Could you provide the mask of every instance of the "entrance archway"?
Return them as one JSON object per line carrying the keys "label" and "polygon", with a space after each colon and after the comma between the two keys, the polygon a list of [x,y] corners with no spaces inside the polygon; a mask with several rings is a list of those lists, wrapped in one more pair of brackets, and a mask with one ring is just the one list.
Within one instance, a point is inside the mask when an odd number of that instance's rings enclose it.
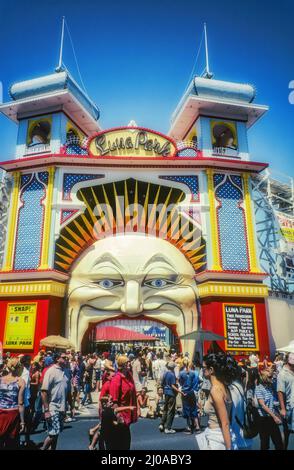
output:
{"label": "entrance archway", "polygon": [[[148,319],[143,316],[136,319],[132,320],[125,316],[122,316],[113,320],[107,320],[97,323],[90,323],[83,337],[81,345],[81,350],[82,354],[86,354],[95,352],[114,351],[124,351],[131,349],[142,347],[149,347],[158,350],[160,349],[169,351],[172,347],[176,352],[181,352],[182,350],[181,344],[177,334],[175,325],[168,325],[162,322]],[[130,337],[132,337],[134,332],[157,338],[157,341],[134,341],[130,340],[118,341],[97,341],[96,339],[99,328],[103,328],[106,327],[112,327],[131,332]]]}

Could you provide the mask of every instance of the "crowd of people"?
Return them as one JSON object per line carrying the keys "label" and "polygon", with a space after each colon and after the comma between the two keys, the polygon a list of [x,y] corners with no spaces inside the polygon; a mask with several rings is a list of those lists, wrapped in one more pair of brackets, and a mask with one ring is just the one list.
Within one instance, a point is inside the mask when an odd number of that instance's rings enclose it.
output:
{"label": "crowd of people", "polygon": [[47,436],[41,446],[41,450],[56,449],[59,435],[63,429],[64,423],[76,420],[76,416],[92,404],[92,395],[94,391],[98,394],[97,424],[89,430],[89,450],[127,450],[131,448],[131,425],[142,419],[157,419],[158,432],[173,434],[177,431],[173,428],[175,416],[182,416],[186,421],[185,433],[195,435],[199,449],[224,450],[251,449],[254,436],[260,435],[260,449],[269,450],[271,440],[276,450],[287,449],[290,433],[294,431],[294,354],[283,355],[277,354],[273,362],[266,356],[262,360],[254,353],[238,362],[230,355],[221,352],[207,354],[201,363],[191,361],[188,354],[177,353],[173,350],[145,348],[139,348],[123,353],[107,352],[84,355],[73,350],[61,351],[41,351],[33,358],[27,355],[12,357],[7,353],[0,369],[0,449],[14,449],[29,446],[31,434],[40,426],[44,426]]}

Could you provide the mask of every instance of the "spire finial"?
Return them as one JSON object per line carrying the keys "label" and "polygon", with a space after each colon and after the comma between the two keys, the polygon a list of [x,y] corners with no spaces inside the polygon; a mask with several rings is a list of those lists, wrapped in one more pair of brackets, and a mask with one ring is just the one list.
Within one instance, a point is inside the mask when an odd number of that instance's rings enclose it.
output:
{"label": "spire finial", "polygon": [[206,62],[206,67],[204,77],[209,79],[213,77],[213,75],[210,71],[209,68],[209,64],[208,47],[207,34],[206,23],[204,23],[204,27],[205,43]]}
{"label": "spire finial", "polygon": [[63,16],[62,19],[62,24],[61,39],[60,48],[59,61],[58,65],[55,70],[57,72],[61,72],[62,70],[62,62],[63,50],[64,36],[64,32],[65,16]]}

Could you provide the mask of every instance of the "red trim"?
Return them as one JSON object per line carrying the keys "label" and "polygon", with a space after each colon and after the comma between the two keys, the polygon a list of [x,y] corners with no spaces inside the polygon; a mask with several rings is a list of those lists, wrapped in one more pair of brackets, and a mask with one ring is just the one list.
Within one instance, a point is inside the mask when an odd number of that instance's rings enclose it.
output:
{"label": "red trim", "polygon": [[[62,225],[64,223],[79,211],[78,209],[70,210],[72,209],[63,209],[61,210],[60,225]],[[71,214],[70,214],[64,218],[63,217],[63,212],[71,212]]]}
{"label": "red trim", "polygon": [[55,272],[63,275],[67,273],[65,273],[56,269],[24,269],[22,270],[13,270],[2,272],[0,272],[0,276],[12,273],[14,274],[25,273],[33,272],[40,273],[44,272],[45,273]]}
{"label": "red trim", "polygon": [[[121,127],[116,127],[112,128],[96,133],[92,136],[89,139],[87,143],[87,149],[89,154],[93,157],[98,157],[93,155],[92,155],[89,148],[92,141],[93,140],[98,136],[121,130],[134,130],[148,132],[159,136],[167,140],[175,147],[174,154],[177,152],[177,145],[175,141],[171,138],[157,131],[152,130],[152,129],[141,127],[137,127],[119,126]],[[171,158],[169,157],[158,157],[161,158]],[[123,157],[119,156],[119,158],[125,158],[127,157]],[[149,159],[155,157],[146,157]],[[101,158],[100,155],[99,158]],[[101,157],[104,158],[106,157]]]}
{"label": "red trim", "polygon": [[[63,166],[101,167],[106,168],[116,168],[119,166],[125,168],[185,168],[189,169],[194,168],[199,168],[203,169],[212,167],[218,170],[223,170],[224,166],[215,165],[218,163],[227,163],[228,167],[232,164],[230,171],[240,172],[241,171],[250,173],[255,172],[259,173],[269,166],[268,164],[256,162],[246,162],[238,160],[216,159],[208,157],[200,157],[194,158],[188,157],[157,157],[153,158],[139,157],[128,157],[118,158],[115,162],[109,163],[104,163],[110,160],[114,160],[115,157],[93,157],[89,158],[84,156],[78,155],[51,154],[45,157],[41,156],[11,160],[0,163],[0,167],[8,172],[10,171],[32,169],[32,167],[39,168],[62,165]],[[177,165],[162,165],[163,162],[177,162]],[[133,162],[137,162],[141,159],[141,163],[133,164]],[[154,161],[159,164],[149,164]],[[183,163],[189,161],[189,165]],[[77,160],[77,162],[68,160]],[[40,163],[34,163],[40,161]],[[252,168],[247,168],[249,166]]]}

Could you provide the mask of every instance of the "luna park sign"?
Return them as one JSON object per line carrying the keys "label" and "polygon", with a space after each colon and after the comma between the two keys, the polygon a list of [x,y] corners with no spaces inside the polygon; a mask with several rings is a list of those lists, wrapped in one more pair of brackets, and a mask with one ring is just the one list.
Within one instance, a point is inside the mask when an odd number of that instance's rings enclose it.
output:
{"label": "luna park sign", "polygon": [[177,151],[175,143],[173,140],[159,133],[143,128],[126,127],[124,128],[119,128],[99,133],[90,140],[88,145],[89,153],[93,156],[98,156],[143,157],[171,157],[176,155]]}

